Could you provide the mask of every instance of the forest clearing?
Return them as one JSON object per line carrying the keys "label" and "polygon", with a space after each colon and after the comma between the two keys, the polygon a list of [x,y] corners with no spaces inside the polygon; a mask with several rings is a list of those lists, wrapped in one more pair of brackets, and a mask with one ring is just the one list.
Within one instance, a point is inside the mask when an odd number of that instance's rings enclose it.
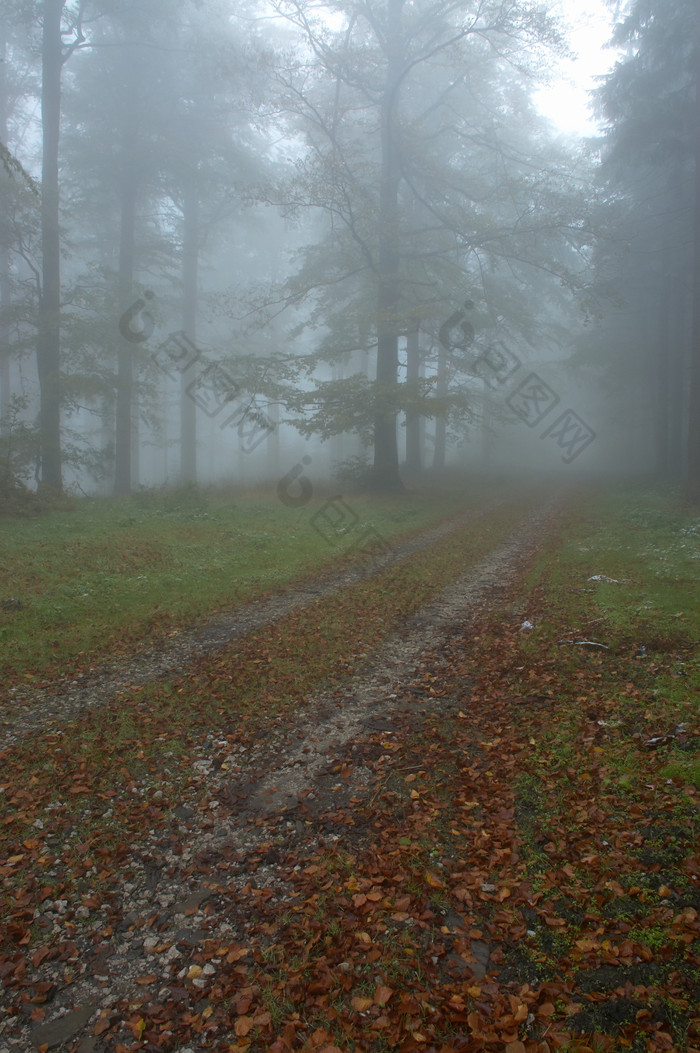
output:
{"label": "forest clearing", "polygon": [[[87,501],[26,520],[0,520],[3,575],[0,616],[2,646],[0,1049],[91,1053],[137,1051],[506,1051],[700,1050],[700,859],[698,851],[700,641],[700,518],[672,489],[639,484],[517,487],[491,481],[457,492],[380,498],[321,496],[302,510],[284,506],[275,491],[234,496],[185,490],[107,502]],[[340,501],[357,516],[353,533],[322,539]]]}

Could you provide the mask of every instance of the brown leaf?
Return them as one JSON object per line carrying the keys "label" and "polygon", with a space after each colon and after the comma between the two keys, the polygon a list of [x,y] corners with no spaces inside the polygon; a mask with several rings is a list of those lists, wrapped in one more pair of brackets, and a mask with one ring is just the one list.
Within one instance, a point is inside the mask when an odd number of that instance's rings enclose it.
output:
{"label": "brown leaf", "polygon": [[103,1016],[95,1024],[93,1030],[93,1034],[98,1037],[110,1028],[110,1020],[108,1015]]}
{"label": "brown leaf", "polygon": [[32,963],[35,968],[39,966],[45,959],[49,954],[49,948],[45,946],[38,949],[35,952],[32,958]]}
{"label": "brown leaf", "polygon": [[375,989],[374,1000],[375,1004],[382,1006],[388,1002],[394,993],[392,989],[382,985],[380,985]]}
{"label": "brown leaf", "polygon": [[235,1034],[239,1037],[245,1037],[252,1029],[255,1025],[252,1017],[248,1016],[240,1016],[236,1021],[234,1027]]}

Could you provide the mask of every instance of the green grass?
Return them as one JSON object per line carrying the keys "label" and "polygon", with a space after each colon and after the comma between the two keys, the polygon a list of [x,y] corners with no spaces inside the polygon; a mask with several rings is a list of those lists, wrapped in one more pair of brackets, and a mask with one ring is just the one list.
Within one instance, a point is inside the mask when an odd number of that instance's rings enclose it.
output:
{"label": "green grass", "polygon": [[[609,696],[615,703],[614,712],[606,714],[607,724],[619,747],[607,760],[613,763],[615,776],[627,782],[634,773],[638,746],[634,735],[675,735],[678,726],[697,724],[700,688],[700,514],[684,507],[673,490],[629,485],[580,500],[569,512],[570,518],[555,556],[542,551],[528,577],[528,584],[537,588],[543,605],[539,622],[536,608],[528,613],[538,627],[523,640],[521,651],[531,661],[556,650],[557,669],[567,668],[573,704],[566,719],[560,718],[546,749],[551,750],[556,739],[558,760],[565,766],[580,722],[581,700],[576,699],[576,679],[594,667],[609,684]],[[699,762],[698,741],[685,742],[673,750],[673,738],[663,745],[669,754],[664,776],[698,785]],[[585,639],[602,644],[609,650],[576,647],[573,641]],[[616,579],[616,583],[590,580],[598,574]]]}
{"label": "green grass", "polygon": [[299,510],[284,507],[273,491],[234,495],[184,489],[167,494],[147,492],[129,499],[86,499],[34,519],[0,519],[0,560],[3,570],[0,598],[1,675],[5,680],[88,663],[94,656],[162,637],[210,613],[234,606],[339,562],[355,543],[380,538],[387,542],[415,532],[483,498],[488,490],[482,485],[467,496],[380,498],[351,497],[345,503],[355,517],[351,532],[336,531],[329,542],[315,530],[311,518],[324,507],[323,496]]}

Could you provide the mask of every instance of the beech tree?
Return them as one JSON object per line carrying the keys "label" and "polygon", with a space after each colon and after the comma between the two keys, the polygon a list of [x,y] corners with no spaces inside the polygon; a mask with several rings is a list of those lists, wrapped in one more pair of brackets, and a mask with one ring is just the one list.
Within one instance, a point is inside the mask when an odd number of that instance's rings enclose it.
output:
{"label": "beech tree", "polygon": [[[417,328],[432,329],[434,348],[440,324],[476,283],[482,314],[492,311],[483,271],[497,272],[500,260],[509,268],[533,268],[561,278],[572,264],[566,253],[585,239],[584,225],[556,166],[540,159],[549,152],[530,105],[529,92],[546,50],[560,44],[555,27],[540,7],[527,3],[384,0],[381,4],[352,0],[321,5],[307,0],[276,0],[274,7],[302,36],[306,49],[277,71],[283,106],[308,149],[290,184],[278,190],[277,199],[291,210],[322,209],[328,219],[324,245],[313,244],[289,292],[290,303],[315,295],[309,320],[316,325],[323,312],[331,341],[342,347],[349,312],[338,309],[342,301],[357,317],[355,346],[377,355],[373,381],[356,376],[333,385],[345,423],[350,423],[348,396],[354,395],[356,428],[370,406],[374,456],[372,484],[384,490],[400,487],[397,416],[412,391],[412,447],[415,460],[415,392],[421,389],[413,360],[409,387],[399,384],[399,345],[407,334],[415,356]],[[432,391],[432,413],[445,412],[444,391]],[[327,404],[318,430],[329,428]]]}

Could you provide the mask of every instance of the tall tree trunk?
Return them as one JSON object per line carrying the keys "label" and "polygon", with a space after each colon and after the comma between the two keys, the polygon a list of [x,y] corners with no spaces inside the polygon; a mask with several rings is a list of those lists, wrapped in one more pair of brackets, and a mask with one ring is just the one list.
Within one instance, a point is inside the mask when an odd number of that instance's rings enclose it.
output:
{"label": "tall tree trunk", "polygon": [[[194,178],[185,188],[183,198],[183,331],[192,343],[196,344],[196,322],[198,295],[199,225],[199,201]],[[180,413],[181,422],[180,437],[181,465],[180,476],[182,483],[197,483],[197,405],[186,389],[192,379],[192,371],[181,374]]]}
{"label": "tall tree trunk", "polygon": [[687,374],[689,363],[688,357],[690,346],[692,321],[688,307],[688,298],[684,281],[680,278],[673,284],[673,300],[671,308],[671,368],[670,401],[669,466],[672,477],[677,480],[683,478],[685,467],[685,435],[687,424]]}
{"label": "tall tree trunk", "polygon": [[[345,433],[339,433],[333,435],[331,439],[331,451],[330,455],[331,463],[331,467],[341,464],[343,460],[345,440]],[[343,380],[345,375],[344,363],[340,361],[332,364],[332,381]],[[279,419],[277,415],[273,419],[276,425]],[[277,435],[279,428],[275,427],[274,435]]]}
{"label": "tall tree trunk", "polygon": [[419,396],[421,364],[420,347],[420,333],[417,321],[407,333],[407,391],[410,404],[406,414],[406,469],[413,473],[419,473],[422,467],[421,448],[421,416],[415,404]]}
{"label": "tall tree trunk", "polygon": [[[8,323],[0,320],[0,437],[5,437],[7,432],[11,394],[10,381],[10,332]],[[6,72],[7,52],[7,44],[0,24],[0,141],[8,145],[8,89]],[[4,312],[9,308],[11,301],[10,260],[8,247],[4,240],[0,246],[0,312]],[[4,226],[7,217],[4,203],[0,201],[0,226]],[[11,466],[7,465],[7,475]]]}
{"label": "tall tree trunk", "polygon": [[[136,120],[136,99],[135,78],[132,74],[125,104],[122,145],[121,210],[119,256],[119,297],[120,311],[122,315],[133,305],[133,284],[135,261],[135,231],[138,182],[136,155],[138,136]],[[115,494],[126,495],[132,492],[132,442],[133,438],[134,352],[135,341],[130,341],[122,334],[119,340],[116,393],[115,474]]]}
{"label": "tall tree trunk", "polygon": [[[0,322],[0,493],[10,490],[14,476],[11,455],[11,382],[9,326],[4,322]],[[11,290],[9,264],[9,255],[4,245],[0,249],[0,311],[3,312],[8,308],[11,301]]]}
{"label": "tall tree trunk", "polygon": [[387,76],[381,110],[381,178],[379,212],[379,235],[377,301],[377,338],[376,404],[374,431],[374,460],[372,484],[375,489],[389,491],[402,489],[399,468],[397,432],[399,314],[399,191],[400,178],[398,121],[397,115],[401,70],[402,42],[401,13],[404,0],[388,0],[387,47],[388,51]]}
{"label": "tall tree trunk", "polygon": [[665,479],[669,473],[670,450],[669,446],[670,436],[671,337],[670,328],[670,289],[666,283],[662,283],[658,307],[657,324],[658,328],[656,354],[656,365],[654,381],[655,401],[656,447],[656,473]]}
{"label": "tall tree trunk", "polygon": [[[446,462],[446,419],[439,414],[435,420],[435,439],[433,465],[433,469],[437,471],[444,469]],[[437,378],[436,395],[439,400],[444,400],[447,396],[448,390],[447,367],[447,351],[440,343],[438,351]]]}
{"label": "tall tree trunk", "polygon": [[42,84],[41,94],[42,138],[41,236],[42,248],[42,286],[39,305],[37,364],[40,393],[40,457],[41,463],[40,486],[42,490],[60,492],[62,484],[60,413],[60,254],[59,213],[59,148],[61,101],[62,40],[60,30],[64,0],[43,0]]}
{"label": "tall tree trunk", "polygon": [[700,14],[697,14],[695,28],[695,106],[694,155],[695,167],[693,237],[694,245],[693,292],[693,303],[692,308],[693,318],[690,371],[690,392],[687,455],[688,475],[688,492],[692,501],[700,502]]}

